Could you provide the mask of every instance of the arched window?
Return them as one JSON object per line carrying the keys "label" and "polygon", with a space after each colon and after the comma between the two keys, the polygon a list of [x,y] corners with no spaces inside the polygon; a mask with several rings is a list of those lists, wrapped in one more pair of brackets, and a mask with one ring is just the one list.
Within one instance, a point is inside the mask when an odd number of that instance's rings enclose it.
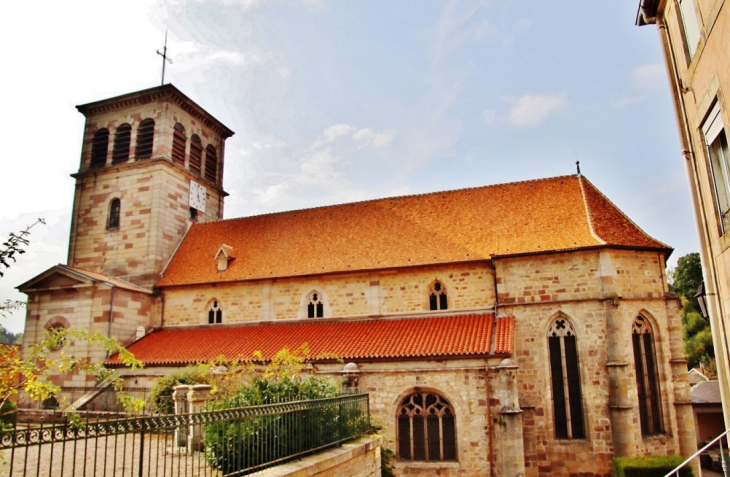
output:
{"label": "arched window", "polygon": [[218,324],[222,323],[222,309],[221,309],[218,301],[214,300],[210,305],[208,311],[208,324]]}
{"label": "arched window", "polygon": [[558,317],[552,323],[548,331],[549,356],[551,375],[555,436],[559,439],[580,439],[585,438],[580,379],[575,331],[572,324],[564,317]]}
{"label": "arched window", "polygon": [[217,176],[217,156],[215,147],[209,144],[206,148],[205,166],[205,170],[204,174],[206,179],[212,182],[216,182]]}
{"label": "arched window", "polygon": [[121,205],[120,203],[120,199],[116,198],[110,202],[107,226],[108,229],[112,229],[119,228],[120,222],[120,209]]}
{"label": "arched window", "polygon": [[456,448],[455,415],[453,408],[447,400],[441,396],[432,392],[414,392],[402,401],[397,410],[397,439],[398,457],[403,460],[426,461],[452,461],[457,459]]}
{"label": "arched window", "polygon": [[439,281],[434,281],[431,285],[429,289],[429,300],[430,310],[444,310],[448,309],[446,289],[443,284]]}
{"label": "arched window", "polygon": [[663,432],[660,392],[652,328],[648,319],[643,316],[639,315],[634,322],[632,332],[633,349],[635,364],[641,426],[643,434],[655,434]]}
{"label": "arched window", "polygon": [[60,323],[56,323],[50,326],[49,326],[46,332],[46,336],[49,349],[53,351],[59,350],[65,345],[66,341],[66,327]]}
{"label": "arched window", "polygon": [[128,161],[129,157],[131,141],[131,126],[125,123],[118,127],[115,133],[113,154],[112,157],[112,164],[118,164]]}
{"label": "arched window", "polygon": [[185,162],[186,139],[185,130],[183,126],[179,123],[176,123],[174,127],[173,137],[172,154],[172,161],[184,166]]}
{"label": "arched window", "polygon": [[189,167],[190,171],[197,175],[200,175],[201,169],[202,148],[202,144],[200,139],[198,135],[194,134],[191,137],[190,152]]}
{"label": "arched window", "polygon": [[104,167],[106,163],[108,149],[109,135],[108,129],[105,128],[97,130],[93,137],[90,167],[93,168]]}
{"label": "arched window", "polygon": [[324,305],[322,299],[321,294],[316,291],[314,291],[308,296],[307,313],[308,318],[316,318],[324,316]]}
{"label": "arched window", "polygon": [[151,158],[153,150],[154,134],[155,123],[153,119],[147,118],[140,122],[137,132],[137,138],[135,154],[135,158],[138,160]]}

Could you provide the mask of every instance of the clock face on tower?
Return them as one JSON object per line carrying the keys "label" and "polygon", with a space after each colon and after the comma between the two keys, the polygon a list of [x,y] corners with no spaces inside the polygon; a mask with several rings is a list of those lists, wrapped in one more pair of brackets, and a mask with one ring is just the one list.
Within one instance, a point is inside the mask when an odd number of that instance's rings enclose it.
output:
{"label": "clock face on tower", "polygon": [[205,213],[207,193],[205,186],[202,185],[192,180],[191,179],[190,184],[189,206],[201,212]]}

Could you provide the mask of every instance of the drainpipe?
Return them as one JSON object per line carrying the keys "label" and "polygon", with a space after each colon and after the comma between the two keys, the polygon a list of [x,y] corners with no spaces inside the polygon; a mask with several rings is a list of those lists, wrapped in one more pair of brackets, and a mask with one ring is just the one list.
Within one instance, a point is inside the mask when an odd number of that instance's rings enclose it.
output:
{"label": "drainpipe", "polygon": [[[707,312],[711,324],[715,324],[715,329],[711,328],[713,332],[713,343],[721,345],[715,347],[720,353],[722,370],[719,370],[721,398],[723,404],[729,403],[730,397],[727,388],[728,369],[727,360],[728,345],[725,324],[721,317],[721,307],[718,301],[717,291],[719,287],[715,265],[712,259],[712,245],[707,227],[708,221],[706,210],[705,201],[700,188],[696,154],[692,142],[685,102],[677,87],[671,88],[675,112],[683,155],[685,159],[685,167],[690,189],[697,192],[690,195],[693,210],[698,229],[698,236],[701,260],[703,267],[703,278],[706,288],[706,296],[711,297],[707,302]],[[683,88],[678,71],[676,56],[668,29],[660,15],[657,19],[657,27],[660,33],[661,43],[668,75],[679,88]],[[730,412],[725,409],[725,428],[730,428]],[[710,250],[710,257],[706,254]]]}
{"label": "drainpipe", "polygon": [[494,477],[495,473],[494,469],[495,465],[493,458],[494,454],[493,449],[494,432],[493,430],[494,424],[492,421],[491,405],[490,382],[490,368],[488,360],[485,369],[486,373],[485,380],[487,407],[487,421],[489,445],[488,452],[488,458],[490,469],[490,477]]}

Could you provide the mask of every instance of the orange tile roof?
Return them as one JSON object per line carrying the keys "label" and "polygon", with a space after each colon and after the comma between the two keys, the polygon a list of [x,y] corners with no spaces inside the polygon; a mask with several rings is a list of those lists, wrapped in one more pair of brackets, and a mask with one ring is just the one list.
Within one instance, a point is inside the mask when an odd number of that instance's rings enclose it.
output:
{"label": "orange tile roof", "polygon": [[[668,246],[648,236],[582,176],[564,176],[552,178],[411,196],[384,199],[197,224],[192,226],[171,261],[158,286],[225,282],[331,273],[486,260],[498,256],[568,250],[604,246],[635,247],[671,251]],[[218,272],[215,254],[224,243],[233,248],[233,257],[226,272]]]}
{"label": "orange tile roof", "polygon": [[[435,358],[501,355],[511,355],[514,317],[498,317],[496,328],[500,336],[497,343],[493,343],[494,314],[480,314],[442,317],[356,321],[303,322],[278,324],[261,324],[232,327],[212,327],[189,329],[169,329],[152,332],[127,348],[146,365],[183,365],[209,361],[222,356],[228,359],[251,359],[256,351],[260,351],[266,361],[284,347],[294,350],[306,343],[309,349],[309,359],[315,359],[319,356],[333,355],[344,360],[384,360],[415,358]],[[121,365],[115,356],[106,361],[110,365]]]}

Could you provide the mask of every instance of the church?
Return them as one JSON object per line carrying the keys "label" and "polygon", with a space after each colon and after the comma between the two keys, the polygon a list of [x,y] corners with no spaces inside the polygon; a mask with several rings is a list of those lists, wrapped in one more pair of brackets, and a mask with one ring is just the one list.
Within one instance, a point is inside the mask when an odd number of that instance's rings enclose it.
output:
{"label": "church", "polygon": [[[372,416],[382,424],[386,445],[395,452],[395,475],[452,476],[612,476],[612,457],[694,453],[696,444],[677,297],[668,290],[665,262],[673,249],[646,234],[581,174],[375,200],[224,220],[225,142],[234,132],[172,85],[168,84],[76,107],[87,118],[74,198],[68,260],[17,287],[28,296],[25,342],[30,345],[54,327],[79,327],[115,337],[146,364],[142,370],[120,370],[129,381],[145,387],[176,368],[218,358],[251,358],[258,350],[266,360],[283,347],[294,349],[306,344],[316,373],[341,377],[369,395]],[[68,343],[69,352],[120,367],[119,362],[80,343]],[[71,374],[55,376],[64,388],[94,385],[93,377]]]}

